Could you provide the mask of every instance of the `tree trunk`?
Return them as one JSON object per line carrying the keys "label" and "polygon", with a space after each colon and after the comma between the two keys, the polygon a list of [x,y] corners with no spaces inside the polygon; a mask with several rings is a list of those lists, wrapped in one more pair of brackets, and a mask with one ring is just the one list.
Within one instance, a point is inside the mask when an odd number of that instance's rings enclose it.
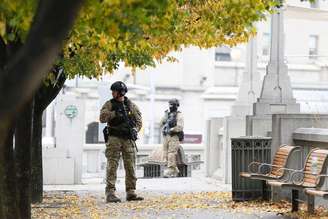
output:
{"label": "tree trunk", "polygon": [[1,157],[0,162],[0,167],[2,167],[1,178],[0,184],[1,188],[2,216],[1,218],[8,219],[19,219],[20,217],[17,200],[16,181],[16,174],[15,176],[16,171],[14,159],[13,141],[13,137],[14,129],[11,125],[8,130],[8,134],[6,138],[5,143],[2,148],[5,150],[0,152]]}
{"label": "tree trunk", "polygon": [[[2,198],[0,195],[0,218],[4,218],[3,214],[2,205],[3,207],[2,202]],[[1,195],[3,193],[1,189],[0,188]],[[1,172],[1,171],[0,170],[0,172]]]}
{"label": "tree trunk", "polygon": [[38,203],[42,202],[43,198],[43,177],[42,156],[42,111],[36,110],[37,106],[34,106],[33,123],[33,133],[32,137],[31,154],[32,163],[31,176],[31,193],[32,203]]}
{"label": "tree trunk", "polygon": [[[3,68],[5,64],[6,56],[6,45],[2,37],[0,35],[0,69],[4,69]],[[0,218],[4,218],[2,206],[3,206],[2,201],[2,195],[0,195]],[[0,163],[0,179],[3,175],[3,166],[1,160]],[[2,185],[3,180],[1,179],[0,181],[0,194],[3,194]]]}
{"label": "tree trunk", "polygon": [[34,94],[51,65],[55,60],[69,31],[78,12],[83,0],[40,0],[38,8],[31,28],[26,39],[24,46],[13,57],[6,61],[6,68],[0,70],[0,166],[0,187],[3,216],[4,219],[20,219],[19,212],[17,209],[16,174],[13,153],[13,147],[7,142],[12,141],[10,131],[15,117]]}
{"label": "tree trunk", "polygon": [[32,161],[32,165],[31,188],[32,203],[42,202],[43,196],[43,178],[42,155],[42,116],[43,112],[48,106],[55,98],[58,94],[62,88],[66,80],[66,77],[62,68],[56,66],[53,68],[53,72],[58,80],[49,85],[44,84],[40,87],[35,95],[35,100],[33,120],[33,126],[32,149],[32,155],[31,153]]}
{"label": "tree trunk", "polygon": [[[0,218],[19,218],[18,199],[16,184],[15,166],[14,159],[13,143],[14,129],[15,126],[12,119],[11,119],[7,118],[1,121],[1,128],[6,127],[6,131],[1,133],[0,136],[1,140],[0,141]],[[7,60],[11,58],[18,50],[21,45],[21,41],[17,37],[17,41],[6,44],[3,38],[0,35],[0,71],[4,69]]]}
{"label": "tree trunk", "polygon": [[17,182],[18,200],[18,205],[22,218],[27,219],[31,218],[31,191],[30,187],[31,173],[31,151],[32,129],[33,105],[33,101],[31,101],[25,106],[24,110],[18,117],[16,125],[15,140],[15,157]]}

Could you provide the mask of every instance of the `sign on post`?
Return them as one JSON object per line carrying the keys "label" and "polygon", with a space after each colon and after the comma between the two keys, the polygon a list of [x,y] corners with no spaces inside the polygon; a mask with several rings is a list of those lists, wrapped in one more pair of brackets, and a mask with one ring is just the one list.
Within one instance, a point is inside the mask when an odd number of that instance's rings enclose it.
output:
{"label": "sign on post", "polygon": [[78,110],[76,106],[74,105],[69,105],[65,108],[64,113],[66,116],[67,117],[70,119],[72,119],[76,117],[78,113]]}

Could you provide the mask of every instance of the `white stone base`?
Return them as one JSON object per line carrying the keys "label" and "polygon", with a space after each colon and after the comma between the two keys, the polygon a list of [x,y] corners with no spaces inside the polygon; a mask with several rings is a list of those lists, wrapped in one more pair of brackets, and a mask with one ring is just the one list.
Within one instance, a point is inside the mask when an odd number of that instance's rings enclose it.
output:
{"label": "white stone base", "polygon": [[47,148],[51,148],[55,147],[55,138],[51,137],[43,137],[42,140],[42,145]]}
{"label": "white stone base", "polygon": [[224,182],[224,176],[225,172],[222,168],[218,168],[212,175],[211,177],[217,180],[221,180],[219,181]]}
{"label": "white stone base", "polygon": [[43,181],[45,185],[59,185],[61,184],[66,185],[70,185],[74,184],[74,159],[72,158],[51,158],[49,157],[44,159],[43,164]]}

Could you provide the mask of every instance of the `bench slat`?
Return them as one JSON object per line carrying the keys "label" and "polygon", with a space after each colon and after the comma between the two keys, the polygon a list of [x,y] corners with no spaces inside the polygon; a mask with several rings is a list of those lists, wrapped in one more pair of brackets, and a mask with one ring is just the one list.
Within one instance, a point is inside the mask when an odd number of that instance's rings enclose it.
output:
{"label": "bench slat", "polygon": [[328,191],[326,191],[315,189],[306,189],[305,192],[307,195],[317,196],[324,197],[326,200],[328,197]]}
{"label": "bench slat", "polygon": [[275,158],[273,161],[273,163],[278,162],[286,162],[287,158],[288,157],[284,158]]}

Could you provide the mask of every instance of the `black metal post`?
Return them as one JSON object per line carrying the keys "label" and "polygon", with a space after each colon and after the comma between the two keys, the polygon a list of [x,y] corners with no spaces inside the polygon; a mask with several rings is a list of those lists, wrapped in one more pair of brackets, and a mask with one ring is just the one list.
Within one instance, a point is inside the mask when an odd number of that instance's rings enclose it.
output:
{"label": "black metal post", "polygon": [[270,200],[270,196],[268,191],[268,187],[266,183],[267,182],[263,180],[261,181],[262,183],[262,198],[264,201],[268,201]]}
{"label": "black metal post", "polygon": [[293,188],[292,193],[292,212],[295,212],[299,210],[299,200],[298,202],[299,196],[299,192],[298,190],[294,190]]}
{"label": "black metal post", "polygon": [[307,209],[309,214],[313,214],[315,209],[315,197],[311,195],[308,195],[307,198]]}

